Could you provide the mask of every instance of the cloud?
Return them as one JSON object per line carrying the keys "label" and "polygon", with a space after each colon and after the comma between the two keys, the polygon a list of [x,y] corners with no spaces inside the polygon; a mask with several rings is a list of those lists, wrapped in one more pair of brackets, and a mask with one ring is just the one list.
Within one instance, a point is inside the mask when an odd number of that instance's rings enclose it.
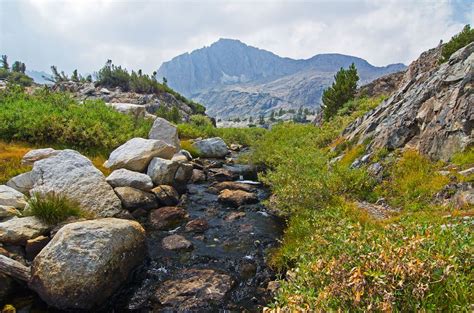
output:
{"label": "cloud", "polygon": [[376,65],[400,62],[409,63],[423,51],[436,45],[440,39],[447,40],[472,19],[473,5],[470,1],[389,1],[352,1],[348,0],[330,1],[220,1],[216,0],[188,1],[129,0],[125,1],[107,0],[0,0],[0,52],[25,62],[30,69],[47,70],[53,64],[69,72],[76,68],[81,72],[91,72],[100,68],[108,58],[128,68],[141,69],[151,73],[163,62],[179,54],[209,45],[220,38],[235,38],[254,46],[269,50],[279,55],[295,58],[308,58],[318,53],[335,52],[359,56]]}

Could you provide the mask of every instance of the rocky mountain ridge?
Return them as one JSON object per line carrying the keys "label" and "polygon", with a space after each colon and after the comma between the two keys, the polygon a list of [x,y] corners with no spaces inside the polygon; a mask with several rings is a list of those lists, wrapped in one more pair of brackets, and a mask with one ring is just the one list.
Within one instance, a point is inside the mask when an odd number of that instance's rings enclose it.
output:
{"label": "rocky mountain ridge", "polygon": [[448,160],[454,153],[465,150],[474,143],[473,135],[474,123],[474,66],[474,42],[453,54],[447,62],[439,64],[442,49],[441,45],[424,53],[408,67],[392,96],[377,107],[352,123],[344,132],[344,136],[348,140],[361,143],[370,138],[371,142],[367,148],[368,152],[374,151],[379,148],[386,148],[390,150],[407,147],[413,148],[434,159]]}
{"label": "rocky mountain ridge", "polygon": [[177,56],[170,61],[162,64],[158,71],[157,77],[166,77],[170,86],[176,90],[193,99],[204,104],[211,116],[224,118],[236,116],[268,114],[275,109],[297,109],[302,106],[314,109],[319,107],[322,91],[329,86],[336,71],[343,67],[348,67],[353,61],[357,67],[363,84],[386,74],[399,71],[406,67],[402,64],[394,64],[383,67],[377,67],[360,58],[339,54],[320,54],[305,60],[298,60],[280,57],[268,51],[249,46],[237,40],[221,39],[210,46]]}

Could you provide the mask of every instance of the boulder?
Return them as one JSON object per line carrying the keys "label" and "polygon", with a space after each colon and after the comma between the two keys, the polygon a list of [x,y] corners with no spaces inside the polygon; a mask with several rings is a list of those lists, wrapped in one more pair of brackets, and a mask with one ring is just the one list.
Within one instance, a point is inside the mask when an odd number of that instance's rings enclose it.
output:
{"label": "boulder", "polygon": [[19,209],[23,209],[26,205],[27,204],[26,200],[25,195],[18,191],[8,186],[4,185],[0,185],[0,205],[6,206],[10,206]]}
{"label": "boulder", "polygon": [[163,248],[167,250],[188,250],[192,248],[193,246],[191,242],[184,237],[180,235],[174,234],[163,238],[162,243]]}
{"label": "boulder", "polygon": [[50,148],[44,148],[42,149],[38,149],[32,150],[25,154],[22,159],[21,163],[24,165],[33,165],[36,161],[50,157],[55,155],[59,153],[61,151]]}
{"label": "boulder", "polygon": [[170,229],[177,226],[187,219],[187,213],[184,209],[177,207],[162,207],[151,212],[149,217],[149,221],[151,225],[154,229],[161,230],[165,230]]}
{"label": "boulder", "polygon": [[154,157],[158,157],[166,159],[170,159],[176,151],[176,148],[160,140],[137,138],[133,138],[113,151],[108,159],[104,164],[105,167],[112,169],[116,169],[123,168],[139,172],[145,171],[150,162]]}
{"label": "boulder", "polygon": [[148,167],[147,174],[152,180],[155,185],[173,185],[174,181],[175,175],[180,165],[180,163],[158,157],[154,157],[151,161]]}
{"label": "boulder", "polygon": [[161,305],[174,311],[185,312],[204,312],[213,311],[213,305],[218,303],[223,300],[227,293],[232,289],[234,282],[231,276],[221,272],[211,269],[184,269],[176,279],[168,280],[161,284],[155,293],[155,298],[159,301]]}
{"label": "boulder", "polygon": [[130,272],[144,260],[146,254],[145,241],[145,232],[138,222],[113,218],[106,218],[68,224],[61,228],[51,241],[36,257],[32,265],[32,275],[29,286],[39,294],[41,298],[51,306],[64,310],[82,309],[90,311],[104,303],[128,278]]}
{"label": "boulder", "polygon": [[136,172],[125,169],[119,169],[112,172],[105,180],[113,187],[131,187],[147,191],[153,188],[153,183],[151,179],[148,175],[141,173]]}
{"label": "boulder", "polygon": [[177,191],[172,186],[166,185],[160,185],[153,189],[152,190],[152,191],[155,195],[156,196],[159,203],[164,206],[171,206],[175,205],[179,203],[179,195]]}
{"label": "boulder", "polygon": [[10,179],[6,184],[8,186],[24,194],[28,194],[31,188],[33,188],[33,181],[31,177],[31,172],[27,172],[18,175]]}
{"label": "boulder", "polygon": [[145,117],[146,110],[145,106],[129,103],[108,103],[106,104],[121,113],[133,115],[135,117]]}
{"label": "boulder", "polygon": [[33,167],[31,178],[34,182],[34,186],[30,191],[31,196],[36,193],[43,194],[55,193],[66,197],[79,203],[82,209],[92,213],[100,217],[108,217],[117,215],[122,212],[121,201],[114,192],[111,186],[106,182],[105,177],[98,169],[94,167],[91,161],[76,151],[72,150],[63,150],[56,155],[42,160],[36,161]]}
{"label": "boulder", "polygon": [[36,217],[32,216],[28,216],[30,217],[13,218],[6,221],[0,223],[0,243],[22,245],[26,244],[27,240],[43,235],[47,233],[51,227]]}
{"label": "boulder", "polygon": [[178,149],[180,148],[180,143],[178,135],[177,127],[169,122],[165,118],[157,117],[154,121],[152,128],[150,130],[148,138],[152,139],[156,139],[161,140],[174,147]]}
{"label": "boulder", "polygon": [[257,196],[253,193],[248,192],[240,190],[233,190],[225,189],[219,194],[218,199],[218,201],[222,203],[236,207],[238,207],[242,205],[247,204],[257,203],[259,201],[258,200]]}
{"label": "boulder", "polygon": [[200,157],[209,158],[223,158],[229,153],[229,149],[225,143],[222,139],[218,137],[213,137],[215,138],[210,138],[201,140],[197,140],[193,142],[192,146],[196,149]]}
{"label": "boulder", "polygon": [[144,191],[130,187],[118,187],[114,189],[114,190],[122,202],[122,206],[126,209],[130,211],[137,209],[142,209],[146,210],[158,207],[158,203],[156,197],[153,193]]}

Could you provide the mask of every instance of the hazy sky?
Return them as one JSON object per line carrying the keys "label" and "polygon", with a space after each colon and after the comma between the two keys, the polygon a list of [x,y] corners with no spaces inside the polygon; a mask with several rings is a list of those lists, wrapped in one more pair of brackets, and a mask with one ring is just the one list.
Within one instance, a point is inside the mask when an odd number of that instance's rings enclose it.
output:
{"label": "hazy sky", "polygon": [[319,53],[335,52],[359,56],[376,65],[402,62],[407,64],[414,59],[423,51],[437,45],[440,39],[447,40],[466,24],[474,20],[474,0],[460,0],[352,1],[348,0],[306,1],[246,1],[202,0],[198,1],[118,0],[0,0],[0,53],[8,55],[11,62],[18,59],[26,63],[28,69],[45,70],[49,72],[50,65],[57,65],[59,69],[69,72],[76,68],[81,72],[92,72],[100,68],[108,58],[130,69],[142,68],[145,72],[152,72],[163,62],[183,53],[209,45],[220,38],[238,39],[248,44],[271,51],[281,56],[296,58],[307,58]]}

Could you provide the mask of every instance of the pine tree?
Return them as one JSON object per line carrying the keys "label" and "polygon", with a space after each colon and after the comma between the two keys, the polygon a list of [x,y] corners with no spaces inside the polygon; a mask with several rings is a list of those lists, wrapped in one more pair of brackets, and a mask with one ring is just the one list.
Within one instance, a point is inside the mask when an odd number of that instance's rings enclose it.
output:
{"label": "pine tree", "polygon": [[7,71],[9,70],[8,58],[7,55],[2,55],[1,58],[2,68]]}
{"label": "pine tree", "polygon": [[75,69],[72,74],[71,79],[72,81],[77,82],[79,81],[79,77],[77,69]]}
{"label": "pine tree", "polygon": [[337,114],[338,110],[348,101],[353,99],[355,95],[357,87],[357,83],[359,79],[355,65],[352,63],[350,67],[346,70],[342,68],[336,73],[332,86],[325,90],[322,97],[323,105],[323,116],[326,121],[330,119]]}

